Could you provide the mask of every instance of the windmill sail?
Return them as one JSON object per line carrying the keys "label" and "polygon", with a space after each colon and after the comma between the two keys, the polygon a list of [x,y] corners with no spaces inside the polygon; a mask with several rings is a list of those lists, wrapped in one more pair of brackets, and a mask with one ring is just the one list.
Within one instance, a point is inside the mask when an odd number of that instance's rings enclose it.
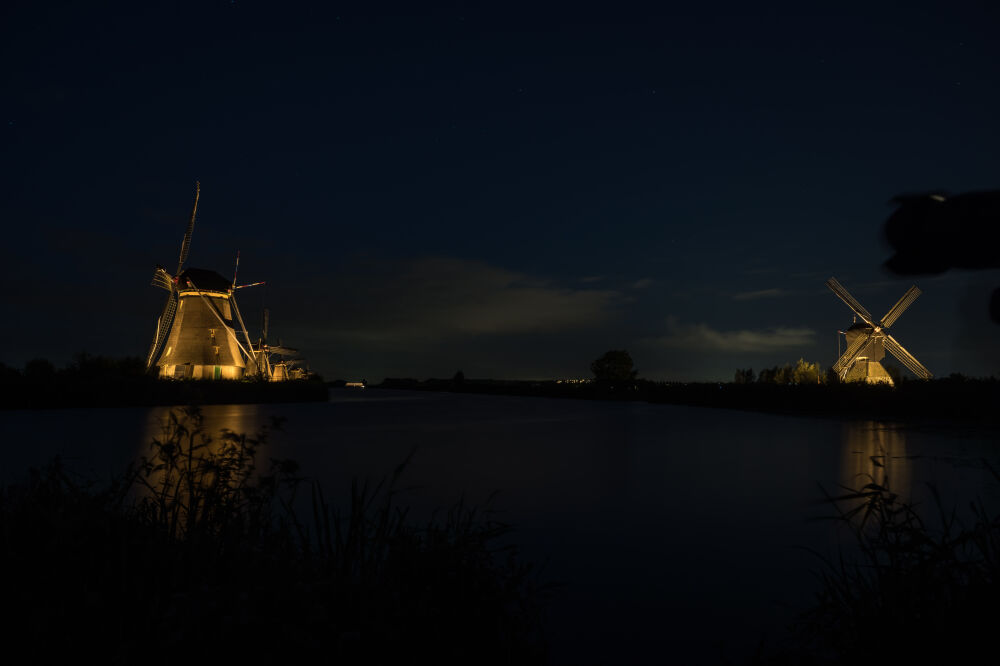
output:
{"label": "windmill sail", "polygon": [[196,194],[190,218],[182,243],[178,265],[174,275],[179,275],[187,258],[190,248],[191,240],[196,217],[198,202],[200,195],[200,182],[196,182]]}
{"label": "windmill sail", "polygon": [[851,363],[855,358],[860,350],[871,340],[874,334],[860,335],[849,346],[833,366],[833,370],[839,374],[843,372]]}
{"label": "windmill sail", "polygon": [[913,373],[922,379],[931,379],[933,374],[906,350],[890,335],[885,335],[885,348]]}
{"label": "windmill sail", "polygon": [[889,328],[899,317],[916,299],[922,292],[915,285],[910,288],[890,310],[886,313],[881,322],[882,328]]}
{"label": "windmill sail", "polygon": [[869,325],[874,326],[872,315],[834,278],[832,277],[825,283],[841,300]]}
{"label": "windmill sail", "polygon": [[152,286],[156,286],[168,291],[173,291],[174,289],[173,279],[162,266],[157,266],[152,279],[151,284]]}
{"label": "windmill sail", "polygon": [[172,326],[176,312],[177,304],[177,295],[171,288],[171,292],[168,297],[157,323],[157,327],[151,347],[147,356],[146,367],[146,371],[150,370],[158,359]]}

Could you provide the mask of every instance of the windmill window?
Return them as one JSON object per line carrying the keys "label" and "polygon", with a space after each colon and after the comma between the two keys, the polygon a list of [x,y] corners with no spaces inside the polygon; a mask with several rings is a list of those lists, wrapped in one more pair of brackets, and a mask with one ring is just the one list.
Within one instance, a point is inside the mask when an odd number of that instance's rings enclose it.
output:
{"label": "windmill window", "polygon": [[218,356],[220,352],[220,346],[216,345],[212,347],[215,355]]}
{"label": "windmill window", "polygon": [[216,329],[212,328],[209,329],[210,337],[210,338],[214,340],[216,336]]}

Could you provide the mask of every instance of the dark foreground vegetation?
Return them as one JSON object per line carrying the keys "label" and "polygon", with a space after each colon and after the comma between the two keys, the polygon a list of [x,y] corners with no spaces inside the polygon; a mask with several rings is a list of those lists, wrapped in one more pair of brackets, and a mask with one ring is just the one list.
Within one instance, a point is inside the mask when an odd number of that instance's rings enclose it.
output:
{"label": "dark foreground vegetation", "polygon": [[[109,664],[237,663],[496,664],[545,663],[547,651],[540,615],[547,591],[508,543],[509,529],[483,512],[459,503],[438,519],[418,526],[396,502],[395,484],[406,462],[382,485],[353,484],[349,503],[340,508],[327,501],[318,485],[303,478],[293,461],[271,459],[265,472],[255,466],[266,450],[267,430],[252,436],[225,431],[213,440],[204,432],[198,409],[173,412],[147,455],[108,483],[83,482],[57,461],[0,490],[0,571],[4,571],[4,649],[10,663],[68,663],[87,655]],[[818,592],[815,605],[805,610],[783,640],[762,647],[750,661],[757,664],[964,663],[995,649],[993,631],[1000,620],[1000,520],[978,501],[959,517],[939,500],[935,506],[917,506],[894,494],[886,477],[827,498],[847,536],[840,557],[817,553]]]}
{"label": "dark foreground vegetation", "polygon": [[213,380],[160,380],[146,373],[143,361],[135,357],[118,359],[80,354],[69,364],[60,370],[46,359],[33,359],[21,370],[0,364],[0,408],[12,409],[33,408],[143,406],[166,405],[256,403],[323,401],[327,399],[327,388],[319,378],[281,382]]}
{"label": "dark foreground vegetation", "polygon": [[[819,574],[820,587],[816,604],[800,615],[785,645],[770,652],[763,650],[756,661],[763,664],[939,664],[992,662],[996,657],[996,630],[1000,622],[1000,520],[979,499],[960,514],[934,493],[934,505],[918,506],[891,491],[887,476],[827,498],[838,511],[834,518],[848,534],[842,554],[833,558],[817,554],[824,561]],[[998,483],[1000,475],[984,461]]]}
{"label": "dark foreground vegetation", "polygon": [[483,380],[461,378],[420,380],[400,378],[387,378],[375,388],[386,388],[562,398],[638,401],[807,415],[888,420],[959,421],[970,423],[997,423],[1000,418],[1000,381],[993,379],[971,379],[959,376],[926,381],[902,380],[894,387],[856,383],[794,384],[760,383],[693,383],[659,382],[637,379],[616,382],[598,381],[563,382],[553,381]]}
{"label": "dark foreground vegetation", "polygon": [[[0,568],[4,575],[4,651],[11,663],[75,663],[84,655],[108,664],[236,663],[241,664],[371,663],[526,664],[542,662],[545,653],[528,566],[518,561],[513,551],[496,546],[508,529],[478,510],[459,504],[430,524],[416,526],[394,501],[394,477],[382,485],[355,484],[347,507],[328,504],[319,486],[303,480],[293,462],[273,460],[265,473],[258,472],[253,461],[266,440],[266,431],[255,437],[225,431],[213,442],[202,429],[200,413],[194,408],[173,414],[162,435],[130,472],[108,484],[81,483],[57,461],[0,492]],[[304,501],[312,508],[307,519],[294,510]]]}

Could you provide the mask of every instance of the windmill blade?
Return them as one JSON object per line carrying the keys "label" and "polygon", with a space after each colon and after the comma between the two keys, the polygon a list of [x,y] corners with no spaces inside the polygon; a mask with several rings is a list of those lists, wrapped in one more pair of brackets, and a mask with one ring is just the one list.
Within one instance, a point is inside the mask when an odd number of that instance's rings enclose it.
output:
{"label": "windmill blade", "polygon": [[268,338],[269,316],[269,310],[266,308],[264,308],[262,318],[263,318],[262,325],[262,340],[265,344]]}
{"label": "windmill blade", "polygon": [[158,360],[173,323],[177,307],[177,295],[171,282],[170,293],[158,320],[157,327],[151,347],[147,356],[146,367],[148,372]]}
{"label": "windmill blade", "polygon": [[190,246],[200,193],[200,182],[196,182],[196,193],[193,208],[187,229],[183,240],[177,269],[174,274],[179,275],[187,258],[189,252]]}
{"label": "windmill blade", "polygon": [[906,350],[890,335],[886,334],[884,341],[884,347],[915,375],[922,379],[930,379],[933,375],[911,354]]}
{"label": "windmill blade", "polygon": [[157,266],[154,273],[151,284],[154,286],[170,291],[174,290],[173,276],[172,276],[161,266]]}
{"label": "windmill blade", "polygon": [[913,285],[901,298],[886,314],[883,318],[881,324],[882,328],[887,328],[891,326],[908,307],[915,301],[918,296],[922,293],[920,289]]}
{"label": "windmill blade", "polygon": [[874,331],[863,337],[859,335],[832,367],[835,372],[839,374],[850,365],[859,351],[873,338]]}
{"label": "windmill blade", "polygon": [[236,315],[245,339],[247,343],[247,348],[249,351],[249,360],[252,360],[256,366],[253,372],[259,372],[260,366],[258,356],[253,349],[253,345],[251,341],[240,312],[238,306],[234,297],[230,297],[231,306]]}
{"label": "windmill blade", "polygon": [[845,304],[868,324],[873,327],[875,326],[872,315],[852,296],[847,291],[835,278],[832,277],[825,283]]}
{"label": "windmill blade", "polygon": [[299,350],[291,348],[280,346],[268,346],[268,351],[273,354],[281,356],[294,356],[298,354]]}

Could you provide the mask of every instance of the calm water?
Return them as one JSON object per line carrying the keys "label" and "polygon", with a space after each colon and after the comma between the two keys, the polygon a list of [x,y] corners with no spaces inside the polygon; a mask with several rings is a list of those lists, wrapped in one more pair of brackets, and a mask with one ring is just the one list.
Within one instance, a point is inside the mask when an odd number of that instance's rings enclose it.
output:
{"label": "calm water", "polygon": [[[543,579],[565,583],[549,604],[548,628],[555,663],[719,663],[720,656],[743,657],[763,637],[778,637],[793,608],[807,605],[816,586],[810,572],[818,563],[802,546],[827,550],[833,537],[828,523],[809,519],[832,514],[822,499],[821,486],[831,491],[877,471],[870,458],[884,452],[892,486],[903,493],[927,500],[927,483],[935,483],[950,504],[981,496],[996,507],[1000,492],[979,460],[998,460],[996,433],[943,427],[903,428],[871,422],[847,422],[673,406],[372,390],[332,392],[329,404],[206,406],[206,426],[252,432],[275,416],[287,417],[283,431],[272,435],[269,455],[298,459],[306,473],[321,480],[334,500],[345,497],[352,475],[379,480],[415,450],[404,480],[407,500],[418,513],[448,506],[460,497],[479,504],[499,490],[491,505],[516,528],[513,540],[526,558],[545,566]],[[100,477],[112,474],[145,449],[168,408],[2,412],[0,416],[0,479],[7,481],[58,454],[77,470]]]}

